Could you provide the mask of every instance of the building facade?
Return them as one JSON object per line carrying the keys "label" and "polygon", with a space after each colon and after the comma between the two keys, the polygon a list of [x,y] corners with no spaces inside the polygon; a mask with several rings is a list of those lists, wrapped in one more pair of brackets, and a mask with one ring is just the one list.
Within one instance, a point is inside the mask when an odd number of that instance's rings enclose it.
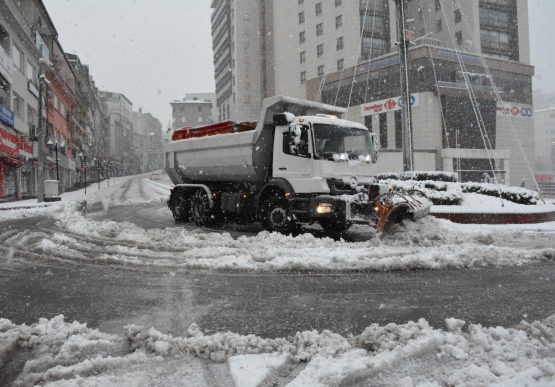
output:
{"label": "building facade", "polygon": [[207,125],[216,122],[213,118],[213,103],[207,99],[200,99],[196,97],[189,99],[185,98],[186,99],[171,102],[172,110],[172,129],[190,126]]}
{"label": "building facade", "polygon": [[138,112],[132,111],[133,136],[134,160],[133,167],[135,173],[143,173],[153,171],[162,168],[162,125],[160,121],[149,113],[144,113],[140,107]]}
{"label": "building facade", "polygon": [[[410,88],[414,95],[412,130],[416,170],[457,171],[462,180],[479,181],[496,177],[511,185],[518,185],[524,177],[532,189],[529,166],[534,169],[533,113],[531,83],[534,70],[530,65],[527,0],[483,0],[470,2],[458,0],[420,0],[407,2],[407,21],[415,45],[410,49]],[[383,171],[402,172],[401,127],[398,100],[400,93],[400,69],[396,43],[398,38],[395,0],[326,1],[314,0],[267,0],[250,9],[248,18],[258,20],[263,52],[259,98],[280,94],[319,101],[348,108],[348,119],[362,123],[378,134],[382,148],[377,167]],[[233,64],[248,61],[245,53],[238,51],[238,28],[241,24],[240,10],[244,0],[227,1],[213,1],[213,31],[217,31],[219,17],[227,12],[229,23],[229,44],[231,55],[231,76],[235,75]],[[241,115],[240,119],[257,119],[259,111],[249,115]],[[219,52],[215,39],[215,59]],[[520,143],[528,159],[523,159]],[[230,91],[234,91],[232,77]],[[217,100],[219,112],[223,108]]]}
{"label": "building facade", "polygon": [[535,128],[536,169],[537,174],[547,175],[551,175],[550,181],[555,181],[555,107],[536,111],[534,120]]}
{"label": "building facade", "polygon": [[131,173],[134,168],[133,137],[132,110],[132,102],[122,94],[113,92],[101,91],[100,95],[107,105],[107,112],[109,117],[107,149],[106,153],[116,169],[126,175]]}

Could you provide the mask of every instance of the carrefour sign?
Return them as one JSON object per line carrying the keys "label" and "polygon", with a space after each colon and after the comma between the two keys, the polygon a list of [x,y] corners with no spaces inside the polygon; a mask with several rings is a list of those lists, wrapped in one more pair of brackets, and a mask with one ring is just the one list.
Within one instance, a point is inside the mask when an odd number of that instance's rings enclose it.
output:
{"label": "carrefour sign", "polygon": [[506,103],[502,105],[498,104],[497,107],[497,116],[502,116],[514,118],[533,118],[533,111],[531,107],[527,107],[520,105],[508,104]]}
{"label": "carrefour sign", "polygon": [[[402,101],[401,96],[387,99],[368,103],[361,105],[361,115],[366,116],[400,110],[402,106]],[[418,94],[411,94],[410,99],[411,108],[418,107],[419,105],[419,99]]]}

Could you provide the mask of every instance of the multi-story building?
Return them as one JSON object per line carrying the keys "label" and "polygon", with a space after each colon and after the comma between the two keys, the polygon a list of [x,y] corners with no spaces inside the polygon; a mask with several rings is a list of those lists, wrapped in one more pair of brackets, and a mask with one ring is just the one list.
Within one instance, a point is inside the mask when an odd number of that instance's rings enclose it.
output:
{"label": "multi-story building", "polygon": [[210,102],[212,106],[210,110],[210,118],[212,122],[218,122],[218,112],[217,108],[216,103],[217,98],[216,93],[186,93],[184,100],[202,100]]}
{"label": "multi-story building", "polygon": [[[34,136],[39,121],[38,92],[39,60],[40,56],[50,59],[50,48],[58,35],[41,1],[37,0],[12,1],[2,0],[0,4],[0,198],[16,198],[37,196],[37,165],[36,161],[38,142],[33,144]],[[47,111],[43,108],[43,119]]]}
{"label": "multi-story building", "polygon": [[264,92],[264,69],[269,65],[264,54],[264,12],[266,1],[254,0],[213,0],[211,6],[214,10],[211,17],[213,44],[218,116],[218,121],[233,119],[248,119],[245,117],[258,117]]}
{"label": "multi-story building", "polygon": [[133,132],[134,162],[135,173],[143,173],[162,168],[162,125],[160,121],[149,113],[143,113],[140,107],[138,112],[132,111]]}
{"label": "multi-story building", "polygon": [[555,107],[539,110],[534,112],[535,138],[536,164],[536,172],[539,174],[551,175],[551,180],[555,181]]}
{"label": "multi-story building", "polygon": [[130,174],[133,169],[134,156],[133,151],[133,137],[132,110],[132,102],[122,94],[113,92],[100,91],[101,98],[107,103],[107,112],[109,116],[109,126],[107,146],[107,153],[112,163],[114,163],[116,169],[121,171],[125,174]]}
{"label": "multi-story building", "polygon": [[[519,184],[525,177],[530,188],[532,184],[527,163],[521,155],[521,144],[533,170],[534,155],[531,81],[534,71],[530,63],[527,6],[527,0],[483,0],[470,2],[459,0],[417,0],[406,3],[408,27],[416,39],[410,51],[409,68],[410,87],[414,97],[412,128],[416,170],[457,171],[463,180],[478,180],[495,175],[509,184]],[[240,84],[232,80],[240,74],[237,63],[251,63],[250,55],[239,49],[244,33],[243,17],[259,25],[257,44],[265,55],[259,66],[260,81],[256,96],[258,104],[264,97],[281,94],[320,101],[349,108],[348,119],[363,123],[379,135],[382,148],[378,166],[381,171],[402,171],[401,140],[401,125],[398,101],[400,94],[400,69],[396,43],[398,39],[395,0],[389,0],[304,0],[262,1],[255,7],[247,0],[214,0],[212,20],[218,101],[218,110],[233,118],[256,119],[259,112],[245,110],[240,100],[228,115],[225,95],[239,92]],[[229,58],[229,76],[225,76],[225,58]]]}
{"label": "multi-story building", "polygon": [[84,168],[95,168],[94,159],[100,160],[103,172],[111,166],[107,163],[111,162],[108,153],[108,130],[109,120],[106,103],[100,96],[99,91],[89,71],[89,66],[82,63],[78,55],[66,53],[66,55],[75,75],[75,79],[69,81],[70,86],[75,84],[75,106],[70,115],[70,130],[72,138],[72,148],[73,158],[77,167],[77,183],[82,186],[86,175],[88,180],[94,180],[93,174],[86,174]]}
{"label": "multi-story building", "polygon": [[170,103],[172,107],[172,129],[188,126],[194,126],[210,124],[215,122],[213,114],[213,102],[209,99],[202,99],[195,96],[191,98],[190,95],[182,100],[177,100]]}

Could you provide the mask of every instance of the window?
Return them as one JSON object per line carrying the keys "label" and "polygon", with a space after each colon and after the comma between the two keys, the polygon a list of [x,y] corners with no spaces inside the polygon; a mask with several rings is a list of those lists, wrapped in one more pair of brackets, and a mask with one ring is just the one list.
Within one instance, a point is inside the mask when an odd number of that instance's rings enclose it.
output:
{"label": "window", "polygon": [[344,45],[344,42],[343,37],[339,37],[337,40],[336,45],[336,49],[339,50],[343,49]]}
{"label": "window", "polygon": [[335,0],[335,7],[338,7],[342,5],[342,0]]}
{"label": "window", "polygon": [[202,112],[202,106],[198,105],[200,106],[197,107],[199,112]]}
{"label": "window", "polygon": [[53,94],[52,102],[54,107],[54,108],[58,110],[59,108],[59,100],[56,94]]}
{"label": "window", "polygon": [[30,125],[34,125],[36,122],[36,110],[34,109],[29,105],[27,105],[27,123]]}
{"label": "window", "polygon": [[304,4],[304,0],[298,0],[298,5]]}
{"label": "window", "polygon": [[27,74],[26,74],[28,79],[34,82],[36,82],[37,78],[36,70],[34,66],[29,62],[27,62]]}
{"label": "window", "polygon": [[338,70],[343,70],[344,68],[344,59],[341,59],[337,61],[337,70],[340,71]]}
{"label": "window", "polygon": [[321,3],[317,3],[315,7],[316,13],[317,16],[322,14],[322,3],[320,2]]}
{"label": "window", "polygon": [[458,31],[460,32],[456,32],[455,35],[456,41],[458,45],[462,45],[463,42],[462,31]]}
{"label": "window", "polygon": [[299,43],[301,44],[305,43],[305,31],[303,31],[299,33]]}
{"label": "window", "polygon": [[436,32],[441,32],[442,30],[442,19],[438,19],[437,21],[436,19]]}
{"label": "window", "polygon": [[481,30],[481,43],[482,47],[486,48],[490,48],[504,50],[509,50],[509,35],[508,33],[493,31]]}
{"label": "window", "polygon": [[186,117],[182,117],[182,123],[186,123],[187,121],[186,122]]}
{"label": "window", "polygon": [[23,64],[23,55],[19,48],[14,44],[13,46],[12,57],[13,62],[16,67],[23,72],[24,71]]}
{"label": "window", "polygon": [[236,82],[236,79],[234,75],[232,78],[232,86],[235,86]]}
{"label": "window", "polygon": [[435,0],[435,10],[436,12],[440,10],[441,10],[441,0]]}
{"label": "window", "polygon": [[300,63],[302,64],[306,62],[306,52],[304,51],[300,53]]}
{"label": "window", "polygon": [[460,9],[458,9],[454,11],[454,19],[455,23],[457,23],[461,22],[462,18],[461,12]]}
{"label": "window", "polygon": [[379,114],[379,133],[380,147],[383,148],[387,148],[388,144],[387,131],[387,115],[386,113],[383,113]]}
{"label": "window", "polygon": [[324,48],[323,44],[321,44],[317,46],[317,57],[319,57],[323,56],[324,50]]}
{"label": "window", "polygon": [[509,15],[506,11],[496,10],[485,8],[480,8],[479,13],[480,23],[483,24],[496,27],[509,28]]}
{"label": "window", "polygon": [[[197,123],[202,123],[203,122],[203,118],[202,117],[198,117],[197,121],[199,122]],[[229,113],[228,114],[229,116]]]}
{"label": "window", "polygon": [[304,12],[301,12],[298,14],[299,24],[304,24],[305,20],[305,17]]}
{"label": "window", "polygon": [[360,15],[361,21],[361,25],[363,25],[363,30],[366,32],[384,32],[384,19],[382,16],[366,15]]}
{"label": "window", "polygon": [[23,113],[24,105],[24,100],[14,92],[13,95],[12,104],[12,108],[14,112],[15,116],[16,116],[21,119],[24,119]]}
{"label": "window", "polygon": [[320,23],[316,25],[316,34],[317,36],[321,36],[323,33],[323,23]]}
{"label": "window", "polygon": [[66,112],[65,105],[62,103],[60,103],[60,112],[63,117],[65,117]]}
{"label": "window", "polygon": [[307,127],[302,126],[300,132],[301,132],[299,137],[293,136],[291,134],[288,130],[283,133],[283,153],[286,154],[296,156],[307,157],[309,154],[309,148],[308,144],[309,138],[308,131]]}
{"label": "window", "polygon": [[322,66],[318,66],[317,71],[318,69],[318,76],[323,76],[324,74],[324,65],[320,65]]}
{"label": "window", "polygon": [[301,84],[305,84],[306,82],[306,71],[304,71],[300,73],[300,82]]}
{"label": "window", "polygon": [[377,38],[363,37],[362,44],[362,57],[365,59],[369,59],[380,56],[384,55],[386,52],[387,44],[385,39]]}
{"label": "window", "polygon": [[342,25],[342,15],[340,15],[335,18],[335,23],[336,29],[340,28]]}
{"label": "window", "polygon": [[10,40],[9,35],[0,25],[0,45],[8,54],[10,51]]}

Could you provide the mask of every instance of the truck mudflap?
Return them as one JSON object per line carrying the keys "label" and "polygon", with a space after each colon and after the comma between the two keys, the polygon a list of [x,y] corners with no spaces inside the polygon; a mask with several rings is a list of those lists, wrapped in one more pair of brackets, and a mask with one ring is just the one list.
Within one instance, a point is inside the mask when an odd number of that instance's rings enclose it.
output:
{"label": "truck mudflap", "polygon": [[375,208],[378,218],[376,228],[376,233],[389,232],[394,224],[401,223],[404,219],[416,220],[424,217],[429,214],[432,204],[423,194],[415,190],[402,192],[389,192],[380,196],[374,201],[376,208]]}

